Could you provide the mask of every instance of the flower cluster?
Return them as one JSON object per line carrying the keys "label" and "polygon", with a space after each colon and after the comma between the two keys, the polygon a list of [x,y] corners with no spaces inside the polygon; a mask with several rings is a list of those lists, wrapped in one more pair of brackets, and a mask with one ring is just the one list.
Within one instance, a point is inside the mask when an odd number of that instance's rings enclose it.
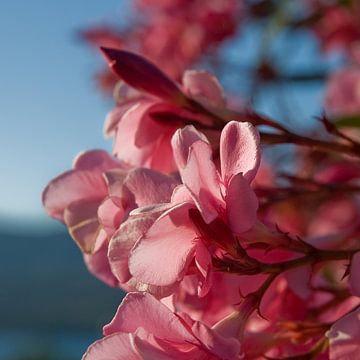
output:
{"label": "flower cluster", "polygon": [[[161,68],[166,74],[175,79],[179,79],[184,71],[199,61],[201,57],[208,53],[214,53],[224,40],[235,34],[240,25],[244,5],[242,0],[195,0],[191,1],[185,0],[136,0],[133,5],[135,14],[146,14],[147,16],[136,16],[137,21],[131,28],[119,29],[114,26],[98,26],[84,30],[80,35],[84,40],[97,48],[101,46],[129,50],[144,55]],[[112,90],[117,80],[110,71],[106,70],[99,74],[98,81],[103,90]]]}
{"label": "flower cluster", "polygon": [[324,51],[328,52],[336,50],[343,52],[345,60],[340,69],[331,72],[328,78],[325,99],[325,105],[326,109],[332,117],[339,119],[360,114],[360,99],[359,95],[360,81],[360,21],[359,17],[360,9],[360,2],[357,0],[352,1],[329,3],[318,1],[313,3],[315,7],[314,11],[317,15],[317,19],[313,25],[313,29],[319,40]]}
{"label": "flower cluster", "polygon": [[[43,192],[43,203],[49,215],[64,223],[82,252],[89,271],[110,286],[119,287],[128,292],[110,323],[103,328],[104,337],[90,346],[84,355],[83,360],[160,359],[259,359],[263,358],[356,359],[359,352],[360,328],[360,243],[360,206],[358,197],[360,176],[359,143],[334,133],[335,140],[322,140],[293,133],[275,121],[249,110],[237,112],[228,107],[222,88],[214,76],[205,71],[185,71],[180,84],[173,81],[155,66],[140,56],[121,50],[101,48],[114,74],[128,84],[122,87],[122,99],[105,120],[105,133],[114,139],[112,155],[100,150],[87,151],[77,156],[71,169],[51,181]],[[264,144],[289,143],[301,146],[297,167],[293,174],[280,174],[266,163],[262,155]],[[273,130],[259,132],[259,126],[266,127]],[[330,128],[330,122],[324,118],[323,123]],[[149,1],[142,1],[141,6],[148,6]]]}

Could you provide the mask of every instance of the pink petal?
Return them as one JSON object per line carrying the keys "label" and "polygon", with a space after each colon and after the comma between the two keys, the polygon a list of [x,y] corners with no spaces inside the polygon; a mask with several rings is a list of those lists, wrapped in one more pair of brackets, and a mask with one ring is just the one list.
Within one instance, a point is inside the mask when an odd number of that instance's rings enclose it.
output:
{"label": "pink petal", "polygon": [[165,173],[170,173],[176,171],[176,165],[174,160],[173,153],[171,145],[171,140],[172,136],[176,129],[174,128],[171,132],[167,132],[162,135],[158,140],[153,148],[152,155],[150,163],[150,168]]}
{"label": "pink petal", "polygon": [[173,190],[179,183],[172,178],[150,169],[141,168],[133,170],[129,173],[125,181],[125,186],[134,196],[137,206],[140,207],[147,205],[159,203],[166,203],[170,201]]}
{"label": "pink petal", "polygon": [[225,338],[232,338],[239,339],[243,335],[242,333],[245,327],[244,318],[243,314],[239,311],[234,311],[228,315],[220,320],[212,326],[212,330],[218,334]]}
{"label": "pink petal", "polygon": [[247,181],[244,178],[240,172],[239,174],[233,177],[228,187],[225,200],[226,202],[227,216],[230,227],[233,232],[237,234],[240,234],[249,230],[253,227],[257,219],[258,200],[254,192]]}
{"label": "pink petal", "polygon": [[170,285],[182,279],[193,256],[195,248],[194,240],[197,235],[188,216],[188,211],[192,204],[183,204],[169,210],[161,216],[138,242],[131,252],[129,260],[130,273],[142,282],[154,285],[163,286]]}
{"label": "pink petal", "polygon": [[[158,101],[152,100],[144,101],[138,105],[136,112],[143,120],[141,123],[141,127],[137,128],[135,139],[135,144],[139,147],[143,147],[155,142],[156,142],[161,135],[170,131],[171,133],[175,132],[178,125],[177,121],[174,122],[172,117],[171,110],[175,112],[174,106]],[[151,114],[154,110],[159,108],[165,110],[169,110],[169,112],[167,121],[156,121]],[[142,104],[146,104],[143,107]]]}
{"label": "pink petal", "polygon": [[107,249],[108,245],[107,242],[104,242],[100,249],[96,253],[92,254],[84,254],[84,260],[87,267],[90,272],[91,273],[109,286],[114,287],[119,285],[118,281],[112,273],[107,255]]}
{"label": "pink petal", "polygon": [[118,124],[113,151],[115,155],[127,163],[136,166],[150,167],[160,171],[168,172],[173,170],[174,166],[171,147],[170,140],[179,123],[171,121],[171,116],[168,123],[156,121],[150,117],[149,113],[152,108],[158,104],[155,100],[144,100],[132,106],[123,116],[121,120]]}
{"label": "pink petal", "polygon": [[216,77],[209,73],[205,71],[192,70],[188,70],[184,72],[182,81],[184,89],[186,94],[191,97],[206,105],[206,104],[210,105],[214,107],[221,107],[225,106],[225,97],[224,92],[219,82]]}
{"label": "pink petal", "polygon": [[97,238],[101,229],[99,222],[97,213],[100,203],[98,200],[92,201],[85,201],[72,202],[65,210],[64,215],[64,221],[68,228],[70,234],[83,252],[88,253],[94,252]]}
{"label": "pink petal", "polygon": [[161,214],[171,209],[174,205],[171,203],[161,203],[159,204],[153,204],[137,208],[132,210],[130,213],[131,216],[136,215],[144,214],[157,213]]}
{"label": "pink petal", "polygon": [[116,333],[95,342],[91,345],[83,356],[81,360],[141,360],[142,358],[134,349],[132,343],[132,335],[125,333]]}
{"label": "pink petal", "polygon": [[128,292],[131,291],[136,291],[149,293],[158,299],[162,299],[171,295],[177,290],[178,284],[178,283],[168,286],[159,286],[146,284],[140,281],[133,277],[131,277],[131,279],[125,284],[121,284],[123,289]]}
{"label": "pink petal", "polygon": [[259,136],[257,131],[254,126],[246,122],[240,122],[230,121],[224,128],[221,134],[220,143],[221,172],[224,183],[227,185],[231,178],[237,174],[242,173],[245,179],[250,182],[255,176],[260,163],[260,157]]}
{"label": "pink petal", "polygon": [[357,252],[352,258],[351,262],[350,271],[350,276],[349,280],[350,284],[350,288],[353,295],[358,296],[360,297],[360,252]]}
{"label": "pink petal", "polygon": [[[147,119],[144,115],[151,106],[152,102],[147,101],[145,102],[137,103],[128,110],[123,116],[121,120],[118,124],[113,149],[114,155],[126,162],[134,166],[148,166],[150,155],[151,157],[151,147],[139,147],[136,143],[137,132],[141,130],[142,126],[145,121],[152,121],[151,119]],[[149,136],[159,135],[157,131],[153,131]]]}
{"label": "pink petal", "polygon": [[103,329],[105,335],[120,332],[134,333],[137,329],[141,327],[147,332],[160,339],[165,339],[171,342],[183,342],[188,341],[195,342],[194,338],[188,330],[174,313],[163,304],[151,295],[143,292],[144,293],[130,293],[126,295],[119,307],[112,321],[107,325]]}
{"label": "pink petal", "polygon": [[128,260],[130,253],[130,251],[136,242],[150,227],[161,213],[141,214],[136,216],[131,216],[120,226],[119,230],[115,233],[110,242],[108,255],[113,274],[118,278],[121,283],[127,282],[131,277],[129,270]]}
{"label": "pink petal", "polygon": [[335,323],[331,328],[326,335],[329,339],[330,346],[329,350],[330,360],[353,360],[358,359],[359,355],[360,333],[360,312],[359,308],[354,311],[346,315]]}
{"label": "pink petal", "polygon": [[152,100],[150,105],[144,114],[148,117],[148,121],[144,122],[142,128],[137,132],[136,143],[139,146],[144,146],[150,142],[154,142],[157,139],[156,130],[162,133],[170,133],[171,137],[180,125],[181,127],[183,123],[189,120],[194,120],[194,115],[188,111],[175,105],[164,102],[165,101]]}
{"label": "pink petal", "polygon": [[108,197],[99,206],[97,211],[99,222],[104,230],[105,230],[110,238],[118,228],[123,220],[125,215],[125,212],[121,205],[120,198]]}
{"label": "pink petal", "polygon": [[125,100],[118,104],[116,108],[111,111],[107,116],[105,120],[104,127],[103,131],[106,137],[113,136],[116,132],[117,125],[118,125],[122,118],[125,113],[141,99],[138,98],[134,98],[136,99]]}
{"label": "pink petal", "polygon": [[201,279],[199,279],[198,290],[198,296],[201,297],[205,296],[209,291],[212,285],[212,258],[208,250],[204,244],[202,240],[197,243],[195,254],[195,260],[196,266],[199,271],[201,275]]}
{"label": "pink petal", "polygon": [[77,155],[73,162],[73,168],[77,170],[89,170],[102,172],[108,169],[120,167],[120,163],[106,152],[107,151],[101,150],[92,150],[90,151],[83,152]]}
{"label": "pink petal", "polygon": [[182,203],[185,202],[191,202],[193,201],[190,193],[186,186],[185,187],[182,183],[181,185],[177,186],[174,190],[171,197],[171,203],[176,204]]}
{"label": "pink petal", "polygon": [[205,325],[199,322],[195,322],[192,328],[194,334],[197,338],[207,350],[218,357],[223,360],[231,360],[239,358],[240,349],[240,345],[239,341],[235,338],[227,338],[223,337],[213,330],[209,328]]}
{"label": "pink petal", "polygon": [[[152,335],[148,335],[147,340],[137,336],[134,337],[134,346],[136,346],[138,352],[141,356],[142,359],[170,360],[176,359],[179,360],[184,360],[188,359],[188,354],[183,354],[183,356],[175,349],[171,347],[167,341],[163,342],[161,340],[155,339]],[[165,349],[159,346],[159,343],[164,343]]]}
{"label": "pink petal", "polygon": [[181,104],[187,103],[187,99],[178,86],[159,69],[154,65],[144,58],[138,55],[126,51],[102,47],[101,48],[113,72],[127,83],[134,88],[166,100],[172,103]]}
{"label": "pink petal", "polygon": [[292,269],[285,272],[285,276],[288,282],[288,285],[292,291],[304,301],[306,301],[310,297],[311,293],[310,282],[312,271],[312,267],[309,265],[296,268]]}
{"label": "pink petal", "polygon": [[91,200],[97,200],[101,201],[107,194],[107,190],[105,182],[101,175],[93,171],[76,171],[72,170],[62,174],[50,182],[43,192],[42,199],[45,209],[49,215],[63,222],[63,215],[65,208],[74,202],[86,199]]}
{"label": "pink petal", "polygon": [[209,223],[218,217],[221,207],[225,207],[220,190],[220,180],[215,165],[212,160],[212,151],[210,145],[202,141],[198,141],[191,145],[187,165],[182,169],[179,170],[184,184],[189,190],[193,199],[202,215],[206,223]]}
{"label": "pink petal", "polygon": [[123,183],[128,173],[127,171],[120,169],[116,168],[118,169],[113,169],[105,171],[103,175],[106,181],[108,187],[108,191],[110,196],[114,196],[121,197],[122,193]]}
{"label": "pink petal", "polygon": [[197,131],[195,127],[191,125],[187,125],[182,129],[178,129],[175,133],[172,138],[171,143],[173,150],[173,154],[177,165],[179,169],[184,168],[188,160],[189,152],[190,148],[192,144],[200,140],[209,143],[205,135],[198,131]]}

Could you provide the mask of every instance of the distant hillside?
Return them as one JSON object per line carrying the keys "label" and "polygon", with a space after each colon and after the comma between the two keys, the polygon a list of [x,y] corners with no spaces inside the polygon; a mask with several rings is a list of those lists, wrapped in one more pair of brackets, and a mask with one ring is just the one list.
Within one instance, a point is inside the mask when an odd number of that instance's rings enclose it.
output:
{"label": "distant hillside", "polygon": [[59,232],[40,233],[40,235],[28,234],[22,228],[21,235],[8,232],[0,229],[0,242],[1,246],[0,259],[0,331],[8,330],[27,329],[36,331],[49,330],[74,330],[87,331],[100,330],[101,326],[111,319],[123,295],[119,289],[110,289],[88,273],[83,263],[80,251],[65,231]]}

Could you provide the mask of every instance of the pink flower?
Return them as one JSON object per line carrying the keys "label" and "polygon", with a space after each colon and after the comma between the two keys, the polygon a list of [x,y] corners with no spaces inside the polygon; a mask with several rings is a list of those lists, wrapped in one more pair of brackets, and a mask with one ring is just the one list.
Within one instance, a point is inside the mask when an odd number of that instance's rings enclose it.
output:
{"label": "pink flower", "polygon": [[89,253],[96,249],[97,245],[101,245],[105,232],[101,230],[97,215],[98,208],[104,199],[108,194],[108,188],[103,174],[110,169],[116,169],[120,172],[126,171],[122,164],[102,150],[92,150],[78,155],[75,159],[73,165],[73,169],[62,174],[52,180],[44,190],[42,198],[45,209],[50,216],[65,223],[74,239],[79,246],[85,253]]}
{"label": "pink flower", "polygon": [[313,28],[316,34],[319,38],[322,44],[322,48],[326,51],[336,49],[348,50],[352,44],[360,39],[360,23],[357,15],[359,10],[358,4],[352,4],[352,8],[348,8],[344,6],[329,6],[321,11],[323,11],[322,16]]}
{"label": "pink flower", "polygon": [[254,282],[253,276],[241,276],[234,274],[215,272],[212,276],[212,286],[206,295],[201,297],[198,296],[198,276],[195,274],[185,276],[179,287],[173,297],[173,302],[177,311],[185,312],[195,320],[198,320],[208,325],[213,325],[223,318],[227,316],[235,310],[241,299],[240,290],[242,294],[246,294],[250,291],[247,288],[252,285],[253,289],[255,284],[255,291],[258,286],[258,282]]}
{"label": "pink flower", "polygon": [[329,339],[329,350],[330,360],[354,360],[358,358],[359,354],[360,332],[360,310],[358,307],[357,309],[344,316],[340,320],[336,321],[327,334],[327,336]]}
{"label": "pink flower", "polygon": [[73,170],[68,171],[51,181],[43,193],[43,201],[46,211],[53,217],[65,223],[71,235],[84,253],[84,260],[90,271],[102,280],[112,286],[119,285],[129,289],[136,288],[136,284],[126,284],[128,271],[125,265],[128,253],[123,250],[122,270],[117,269],[114,276],[111,270],[107,255],[109,240],[114,236],[129,251],[131,247],[142,234],[161,213],[154,213],[146,218],[142,216],[136,219],[136,230],[130,225],[135,222],[134,218],[127,222],[129,212],[135,208],[158,203],[165,203],[169,201],[173,189],[178,183],[173,179],[149,169],[130,169],[103,151],[96,150],[83,153],[75,160]]}
{"label": "pink flower", "polygon": [[[189,122],[201,124],[209,124],[209,120],[204,116],[173,103],[168,102],[173,90],[169,89],[164,85],[165,90],[161,94],[157,91],[156,96],[163,96],[163,98],[138,95],[120,103],[107,117],[105,131],[109,135],[115,135],[113,151],[116,157],[133,166],[150,168],[158,171],[169,172],[176,170],[171,143],[171,139],[176,130]],[[184,73],[182,91],[186,97],[195,99],[206,106],[219,108],[224,107],[225,103],[224,93],[216,78],[207,72],[199,71],[188,71]],[[135,85],[141,87],[153,86],[159,82],[152,81],[145,85]],[[136,84],[141,80],[135,80]]]}
{"label": "pink flower", "polygon": [[121,360],[156,359],[171,360],[175,359],[224,360],[234,360],[240,358],[240,343],[237,339],[236,328],[233,324],[240,319],[235,313],[232,318],[226,319],[211,328],[184,315],[174,313],[163,304],[147,293],[129,293],[120,305],[111,323],[104,327],[104,338],[91,345],[83,356],[83,360]]}
{"label": "pink flower", "polygon": [[259,165],[260,155],[258,133],[250,123],[229,122],[223,129],[220,142],[220,154],[221,172],[218,171],[212,157],[212,149],[205,136],[191,126],[177,131],[172,140],[174,154],[184,186],[172,195],[173,207],[164,213],[135,245],[130,254],[129,267],[133,276],[143,282],[160,286],[169,286],[181,281],[190,268],[201,276],[199,294],[206,295],[211,283],[212,256],[217,247],[216,241],[221,241],[223,246],[230,248],[235,241],[232,233],[239,234],[249,230],[256,222],[257,199],[250,186]]}
{"label": "pink flower", "polygon": [[[201,60],[202,56],[211,51],[213,55],[220,43],[235,33],[241,20],[241,14],[244,5],[238,0],[213,0],[207,3],[202,0],[186,1],[179,0],[147,1],[140,0],[135,3],[135,12],[147,15],[136,22],[136,25],[125,30],[107,26],[94,27],[81,32],[81,37],[88,43],[97,48],[101,46],[117,49],[129,50],[145,56],[162,69],[172,79],[179,80],[186,69],[191,67]],[[102,89],[107,91],[112,90],[117,78],[108,71],[103,71],[98,78]]]}
{"label": "pink flower", "polygon": [[332,74],[328,82],[325,97],[325,104],[326,108],[332,115],[341,116],[360,113],[360,67],[347,67]]}

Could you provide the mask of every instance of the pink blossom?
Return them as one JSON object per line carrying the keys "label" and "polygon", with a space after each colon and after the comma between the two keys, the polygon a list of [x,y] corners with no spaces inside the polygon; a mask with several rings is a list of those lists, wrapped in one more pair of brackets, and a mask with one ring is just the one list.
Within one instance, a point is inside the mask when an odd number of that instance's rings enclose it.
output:
{"label": "pink blossom", "polygon": [[147,293],[129,293],[120,305],[111,323],[104,327],[104,338],[91,345],[83,356],[83,360],[95,360],[162,359],[166,360],[179,359],[220,360],[234,360],[240,358],[240,344],[234,323],[238,322],[240,318],[236,313],[232,318],[226,319],[210,328],[200,322],[194,321],[187,316],[174,313],[163,304]]}
{"label": "pink blossom", "polygon": [[322,9],[322,15],[320,19],[316,24],[313,29],[321,41],[322,47],[325,51],[336,49],[346,50],[350,48],[351,44],[359,40],[360,36],[360,23],[357,15],[359,10],[359,4],[353,4],[351,9],[344,6],[329,6],[326,8]]}
{"label": "pink blossom", "polygon": [[[107,117],[105,130],[108,135],[114,134],[115,138],[113,152],[118,158],[132,166],[140,166],[154,169],[158,171],[169,172],[176,170],[171,143],[171,139],[176,130],[188,122],[209,125],[209,120],[204,116],[175,104],[167,102],[162,98],[146,97],[139,94],[119,104]],[[181,95],[188,99],[194,98],[206,106],[219,108],[224,107],[225,101],[223,90],[215,77],[204,71],[188,71],[184,73]],[[151,80],[148,86],[153,86],[158,83]],[[162,96],[162,94],[156,93],[155,95]],[[174,95],[177,100],[182,100]],[[168,94],[164,97],[168,100]],[[173,91],[170,89],[163,92]]]}
{"label": "pink blossom", "polygon": [[[73,170],[68,171],[51,181],[43,193],[43,202],[48,213],[53,217],[65,223],[71,235],[84,253],[84,259],[90,271],[111,286],[120,285],[128,288],[130,284],[124,285],[130,278],[125,279],[128,272],[126,266],[116,271],[114,276],[111,270],[107,255],[109,240],[114,236],[127,248],[136,241],[160,213],[138,219],[136,231],[126,221],[130,211],[138,207],[169,201],[173,188],[177,185],[176,181],[166,176],[148,169],[130,169],[103,151],[97,150],[83,153],[75,160]],[[125,250],[122,255],[124,259],[128,259]],[[136,287],[133,282],[130,288]]]}
{"label": "pink blossom", "polygon": [[332,115],[341,116],[360,113],[360,68],[356,67],[347,67],[333,73],[328,81],[325,98],[325,104],[326,108]]}
{"label": "pink blossom", "polygon": [[73,165],[73,169],[64,173],[53,179],[45,189],[43,193],[43,203],[45,208],[49,215],[63,222],[68,226],[70,233],[81,249],[85,252],[92,252],[96,246],[97,239],[101,242],[102,235],[105,231],[101,231],[99,222],[97,216],[97,210],[103,200],[108,194],[108,190],[106,182],[103,176],[104,172],[111,169],[117,169],[121,172],[126,171],[122,164],[102,150],[94,150],[79,154],[75,159]]}
{"label": "pink blossom", "polygon": [[169,286],[182,280],[193,263],[201,279],[199,293],[205,295],[211,283],[211,257],[216,248],[214,239],[221,239],[223,246],[228,247],[235,241],[231,232],[239,234],[249,230],[256,222],[257,199],[250,185],[256,173],[260,158],[258,134],[252,124],[231,122],[225,126],[221,135],[220,146],[220,154],[221,172],[219,173],[212,159],[212,150],[204,135],[189,126],[177,131],[172,140],[174,154],[184,186],[181,191],[173,195],[174,206],[163,214],[137,243],[131,252],[129,266],[133,276],[146,283],[162,286]]}
{"label": "pink blossom", "polygon": [[[239,26],[243,7],[242,1],[236,0],[214,0],[207,2],[201,0],[187,1],[166,1],[137,1],[135,10],[138,14],[146,12],[147,17],[138,21],[134,27],[124,30],[120,30],[114,27],[99,26],[91,28],[81,32],[82,38],[91,45],[97,48],[102,46],[131,51],[145,56],[164,71],[167,75],[176,80],[180,79],[183,72],[198,62],[205,53],[216,50],[220,43],[234,34]],[[98,80],[102,88],[107,91],[112,90],[117,78],[108,71],[100,73]]]}
{"label": "pink blossom", "polygon": [[212,285],[207,294],[201,297],[198,296],[198,276],[195,274],[185,276],[177,290],[173,296],[173,303],[177,311],[185,312],[190,315],[193,319],[201,321],[208,325],[213,325],[221,319],[227,316],[237,308],[241,298],[240,294],[246,294],[254,290],[258,287],[259,282],[254,280],[254,276],[240,276],[236,274],[231,274],[216,272],[212,275]]}

